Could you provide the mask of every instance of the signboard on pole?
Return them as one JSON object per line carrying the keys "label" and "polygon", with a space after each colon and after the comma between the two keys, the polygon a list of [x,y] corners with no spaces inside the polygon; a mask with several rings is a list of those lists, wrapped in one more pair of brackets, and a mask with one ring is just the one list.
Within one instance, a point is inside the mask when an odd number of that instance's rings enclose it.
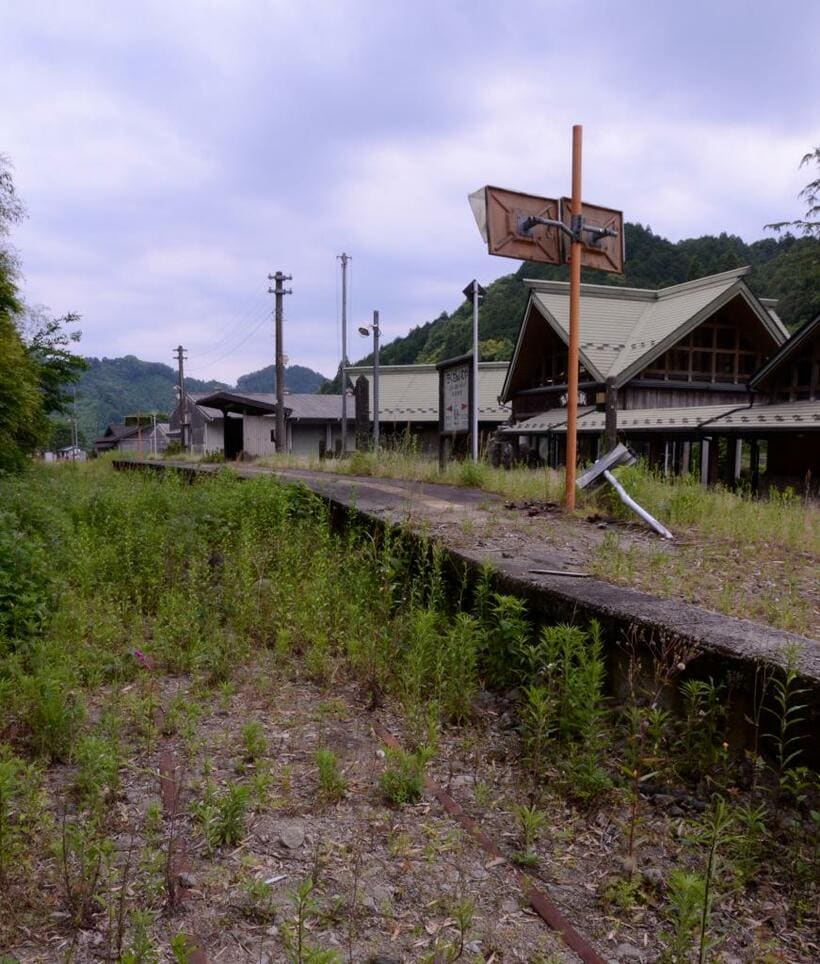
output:
{"label": "signboard on pole", "polygon": [[[624,274],[625,248],[623,220],[623,213],[617,210],[591,204],[581,201],[581,214],[586,230],[581,234],[582,252],[581,267],[619,274]],[[570,229],[571,225],[571,198],[561,198],[561,219]],[[570,245],[565,232],[561,232],[564,252],[564,261],[570,262]],[[599,229],[608,233],[596,238],[594,232],[588,229]]]}
{"label": "signboard on pole", "polygon": [[470,431],[470,400],[471,366],[467,361],[441,371],[442,393],[441,430],[446,433],[463,433]]}
{"label": "signboard on pole", "polygon": [[535,261],[557,265],[561,263],[561,247],[558,231],[550,227],[538,225],[526,235],[520,231],[521,220],[529,216],[555,221],[559,220],[559,203],[557,199],[545,198],[491,186],[487,186],[471,196],[471,205],[475,199],[474,214],[478,208],[483,208],[482,216],[484,225],[482,232],[487,240],[489,253],[529,261]]}
{"label": "signboard on pole", "polygon": [[[475,217],[490,254],[555,265],[569,263],[571,259],[571,198],[564,197],[558,200],[487,185],[470,195],[469,200]],[[625,255],[623,213],[618,210],[582,202],[581,213],[583,228],[580,237],[582,248],[582,267],[623,275]]]}
{"label": "signboard on pole", "polygon": [[470,206],[489,253],[552,264],[564,262],[570,264],[568,361],[567,368],[567,396],[566,505],[569,511],[575,509],[576,431],[578,393],[581,267],[587,267],[614,273],[624,273],[623,217],[621,211],[589,205],[582,202],[582,126],[574,125],[572,131],[572,197],[562,199],[560,205],[553,200],[487,186],[468,195]]}
{"label": "signboard on pole", "polygon": [[439,461],[442,467],[451,456],[468,457],[470,453],[473,419],[472,415],[476,397],[474,389],[472,354],[468,353],[436,364],[439,374]]}

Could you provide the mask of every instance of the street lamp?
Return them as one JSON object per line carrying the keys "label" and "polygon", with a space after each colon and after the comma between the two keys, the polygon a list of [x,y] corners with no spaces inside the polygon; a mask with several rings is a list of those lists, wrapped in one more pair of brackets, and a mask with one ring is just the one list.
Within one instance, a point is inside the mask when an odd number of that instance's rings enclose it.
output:
{"label": "street lamp", "polygon": [[368,337],[372,331],[374,360],[373,371],[373,405],[374,409],[373,428],[374,451],[379,451],[379,340],[380,336],[379,317],[379,311],[374,309],[372,325],[357,328],[361,337]]}

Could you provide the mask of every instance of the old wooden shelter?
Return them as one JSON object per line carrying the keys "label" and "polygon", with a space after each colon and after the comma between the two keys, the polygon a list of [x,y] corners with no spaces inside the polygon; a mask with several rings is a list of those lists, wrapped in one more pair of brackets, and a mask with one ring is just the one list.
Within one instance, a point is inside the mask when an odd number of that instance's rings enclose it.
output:
{"label": "old wooden shelter", "polygon": [[[749,268],[741,268],[658,290],[582,285],[578,434],[580,458],[589,461],[619,437],[665,472],[699,471],[704,482],[734,482],[745,472],[756,487],[764,468],[767,482],[804,482],[820,475],[817,446],[820,441],[820,401],[817,396],[817,321],[790,339],[772,300],[756,298],[744,280]],[[527,281],[530,294],[500,400],[512,404],[513,424],[504,431],[515,442],[525,439],[551,464],[562,464],[565,450],[567,381],[568,285],[562,282]]]}

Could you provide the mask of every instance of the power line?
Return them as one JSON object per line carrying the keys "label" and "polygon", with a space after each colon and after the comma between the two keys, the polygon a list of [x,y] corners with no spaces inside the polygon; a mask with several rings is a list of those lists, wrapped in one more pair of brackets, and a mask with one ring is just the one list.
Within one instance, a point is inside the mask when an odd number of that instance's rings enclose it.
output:
{"label": "power line", "polygon": [[264,310],[261,317],[255,325],[246,333],[242,339],[220,355],[210,361],[199,365],[194,371],[201,373],[206,370],[211,368],[218,363],[233,354],[247,342],[265,323],[269,318],[268,310]]}
{"label": "power line", "polygon": [[194,356],[201,360],[222,351],[226,346],[241,330],[250,318],[258,315],[259,310],[266,306],[266,299],[264,294],[259,294],[254,297],[252,301],[221,336],[210,347]]}

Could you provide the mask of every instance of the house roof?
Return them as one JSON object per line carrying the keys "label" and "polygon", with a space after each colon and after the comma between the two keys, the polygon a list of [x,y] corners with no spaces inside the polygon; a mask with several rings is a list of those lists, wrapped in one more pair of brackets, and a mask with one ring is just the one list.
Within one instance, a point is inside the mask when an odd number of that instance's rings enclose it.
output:
{"label": "house roof", "polygon": [[[284,399],[287,419],[302,421],[312,420],[329,421],[341,421],[342,394],[334,395],[303,394],[285,394]],[[348,401],[348,416],[353,417],[353,402]]]}
{"label": "house roof", "polygon": [[[654,431],[696,433],[714,431],[722,434],[756,432],[763,434],[783,430],[820,431],[820,401],[748,406],[734,404],[664,408],[619,410],[617,414],[617,431],[636,434]],[[505,429],[505,434],[523,435],[566,432],[566,408],[555,408]],[[599,434],[605,430],[605,413],[592,408],[579,409],[577,427],[578,434]]]}
{"label": "house roof", "polygon": [[[770,300],[765,305],[751,293],[743,279],[749,268],[741,268],[658,290],[599,285],[581,285],[581,327],[579,351],[582,365],[600,383],[611,377],[618,387],[626,383],[652,360],[658,357],[725,304],[737,297],[742,298],[779,346],[789,335],[776,313]],[[531,291],[514,354],[501,396],[509,399],[511,377],[516,365],[526,327],[542,318],[566,344],[569,337],[569,283],[524,280]]]}
{"label": "house roof", "polygon": [[[565,427],[567,416],[567,408],[561,407],[550,409],[537,415],[501,429],[501,433],[512,435],[543,434],[557,430],[559,426]],[[593,407],[584,407],[578,409],[578,419],[596,411]]]}
{"label": "house roof", "polygon": [[[222,417],[225,412],[241,413],[247,415],[274,415],[276,411],[276,393],[251,393],[223,391],[218,391],[207,395],[199,395],[202,404],[198,403],[200,408],[204,406],[216,412],[217,417]],[[299,421],[310,420],[328,421],[341,419],[341,395],[291,394],[284,394],[284,404],[286,419]]]}
{"label": "house roof", "polygon": [[820,314],[812,320],[806,323],[785,342],[771,359],[754,374],[750,380],[750,386],[755,389],[770,376],[783,364],[787,362],[801,347],[810,343],[813,336],[820,335]]}
{"label": "house roof", "polygon": [[198,404],[200,408],[204,407],[218,411],[218,417],[222,417],[226,413],[234,413],[250,415],[261,415],[275,412],[276,395],[272,393],[243,393],[220,390],[205,395],[201,395]]}
{"label": "house roof", "polygon": [[[387,423],[422,422],[439,423],[439,372],[435,364],[381,365],[379,370],[380,422]],[[508,362],[481,362],[479,366],[479,420],[503,422],[511,415],[509,406],[500,404],[498,400],[508,366]],[[363,374],[369,382],[371,413],[373,408],[373,366],[357,366],[348,368],[348,374],[354,378]]]}
{"label": "house roof", "polygon": [[[693,432],[713,423],[722,416],[739,408],[736,402],[730,404],[668,408],[618,410],[617,415],[617,431],[636,433],[648,431],[681,432]],[[578,432],[597,434],[605,430],[605,413],[596,410],[590,412],[578,421]],[[563,423],[555,429],[560,432],[566,432],[566,425]],[[748,405],[741,406],[748,409]]]}
{"label": "house roof", "polygon": [[717,420],[714,425],[722,431],[742,432],[756,429],[769,431],[788,430],[799,430],[820,431],[820,400],[813,401],[787,402],[768,405],[756,405],[731,411]]}
{"label": "house roof", "polygon": [[109,424],[104,433],[95,440],[95,442],[111,442],[137,434],[141,427],[138,425],[127,425],[121,423],[117,424]]}
{"label": "house roof", "polygon": [[212,421],[223,417],[223,412],[218,409],[201,405],[199,402],[200,399],[207,398],[211,393],[186,393],[188,398],[192,400],[207,421]]}

